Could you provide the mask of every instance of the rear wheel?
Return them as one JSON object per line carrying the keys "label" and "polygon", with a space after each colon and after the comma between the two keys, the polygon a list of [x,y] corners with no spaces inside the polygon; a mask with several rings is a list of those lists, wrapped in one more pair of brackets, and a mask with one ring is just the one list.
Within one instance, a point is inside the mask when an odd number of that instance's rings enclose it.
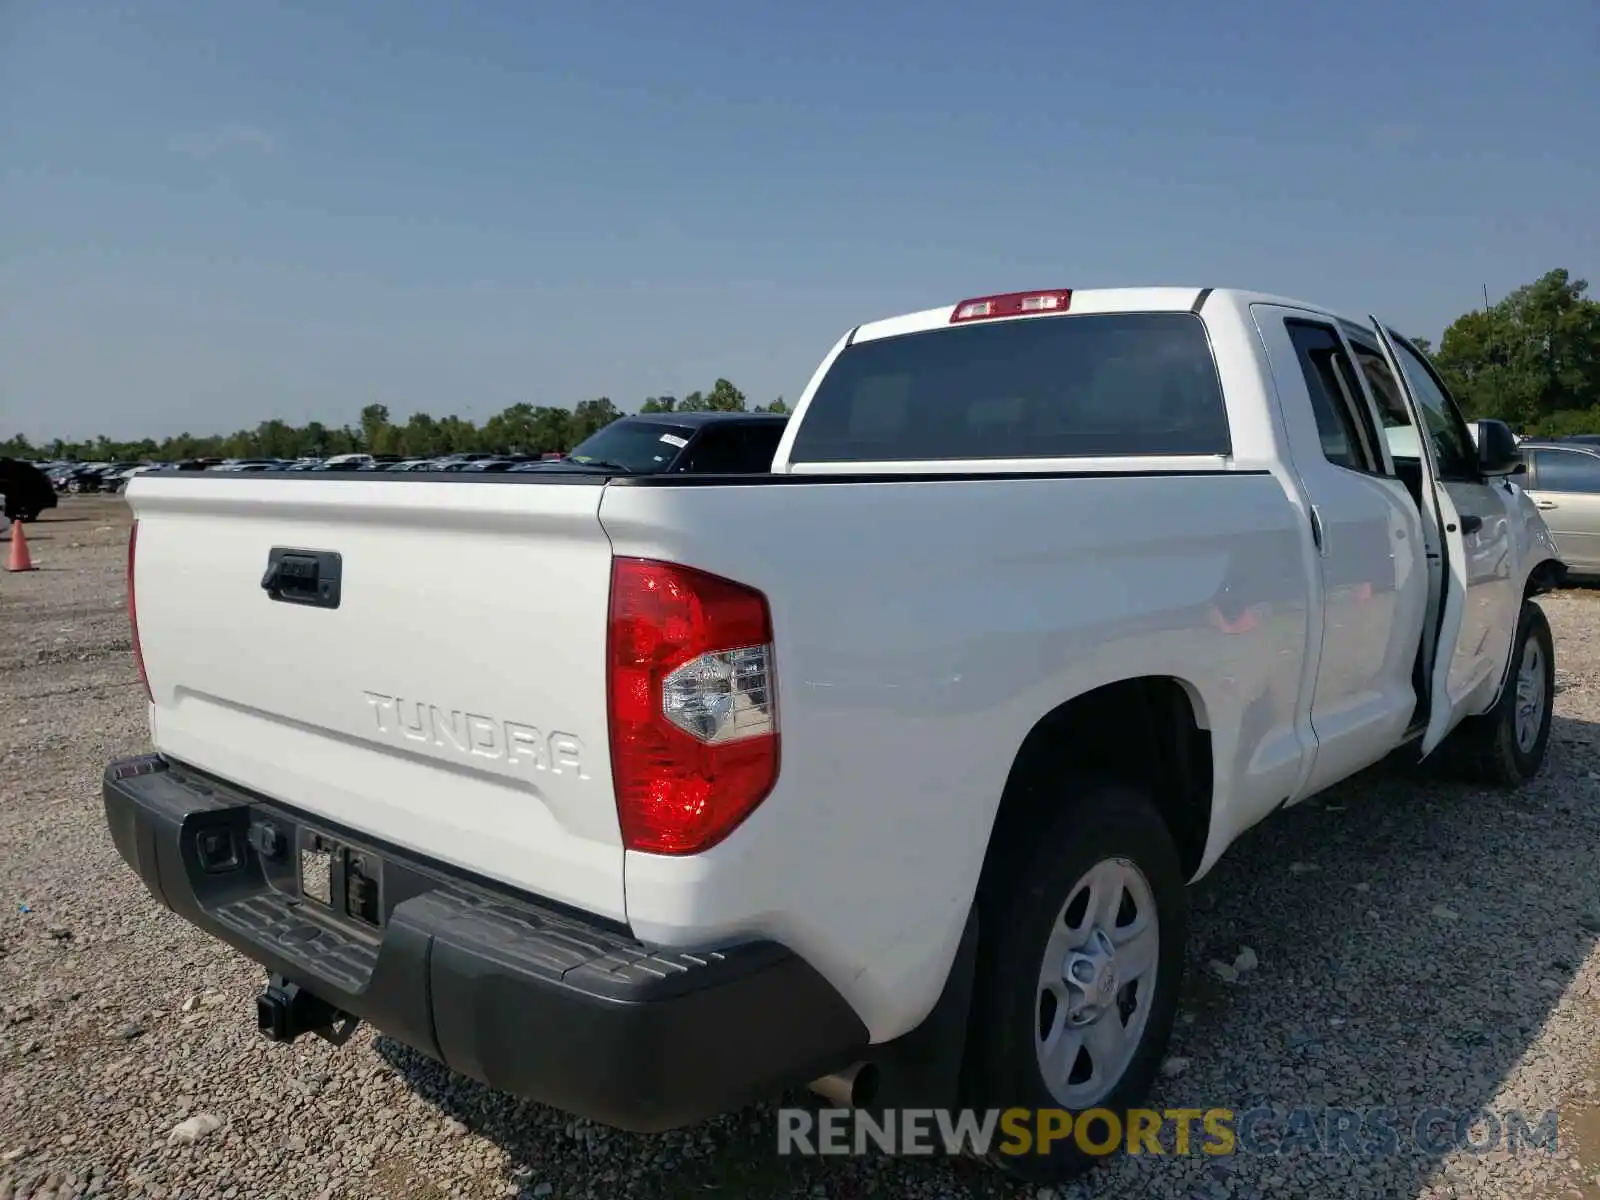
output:
{"label": "rear wheel", "polygon": [[[1141,1105],[1157,1073],[1173,1024],[1184,963],[1187,915],[1185,879],[1176,847],[1166,824],[1144,792],[1118,783],[1086,783],[1067,789],[1069,795],[1044,828],[1032,828],[1025,844],[998,850],[1007,856],[980,898],[980,947],[970,1042],[969,1102],[977,1109],[1067,1110],[1075,1131],[1043,1150],[1036,1145],[1023,1154],[991,1153],[993,1163],[1035,1183],[1061,1180],[1089,1168],[1111,1140],[1125,1146],[1128,1110]],[[1078,1117],[1092,1109],[1105,1110],[1091,1121],[1081,1144],[1076,1134]]]}
{"label": "rear wheel", "polygon": [[1486,713],[1465,720],[1450,736],[1450,758],[1457,771],[1476,783],[1493,787],[1516,788],[1536,776],[1544,763],[1551,729],[1555,688],[1553,638],[1543,610],[1536,602],[1524,600],[1512,649],[1510,667],[1495,705]]}

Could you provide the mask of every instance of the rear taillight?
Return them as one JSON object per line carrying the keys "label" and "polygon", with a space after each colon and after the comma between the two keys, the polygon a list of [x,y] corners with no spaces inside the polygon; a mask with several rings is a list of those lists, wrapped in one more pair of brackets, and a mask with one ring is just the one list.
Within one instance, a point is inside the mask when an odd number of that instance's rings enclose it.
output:
{"label": "rear taillight", "polygon": [[622,835],[626,848],[660,854],[689,855],[706,849],[729,835],[770,792],[778,775],[779,751],[771,620],[766,598],[754,589],[689,568],[650,560],[619,558],[613,564],[608,635],[608,691],[612,766]]}
{"label": "rear taillight", "polygon": [[132,651],[147,701],[154,700],[142,656],[138,623],[135,587],[135,570],[138,524],[135,518],[130,528],[127,559],[127,600],[130,625]]}
{"label": "rear taillight", "polygon": [[1069,308],[1072,293],[1070,288],[1044,291],[1008,293],[966,300],[957,305],[951,314],[950,323],[960,323],[976,320],[1025,315],[1066,312]]}

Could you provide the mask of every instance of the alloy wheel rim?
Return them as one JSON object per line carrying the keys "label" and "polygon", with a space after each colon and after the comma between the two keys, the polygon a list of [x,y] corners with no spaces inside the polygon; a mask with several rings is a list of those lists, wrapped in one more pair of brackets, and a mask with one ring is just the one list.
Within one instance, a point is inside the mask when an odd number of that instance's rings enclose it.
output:
{"label": "alloy wheel rim", "polygon": [[1516,681],[1515,736],[1519,751],[1529,753],[1537,741],[1544,722],[1545,684],[1545,669],[1544,656],[1538,639],[1530,637],[1525,644]]}
{"label": "alloy wheel rim", "polygon": [[1077,1112],[1096,1106],[1117,1085],[1138,1050],[1152,1007],[1159,968],[1160,928],[1152,887],[1140,869],[1128,859],[1114,858],[1096,863],[1072,886],[1051,927],[1039,973],[1035,1005],[1035,1056],[1045,1086],[1060,1105]]}

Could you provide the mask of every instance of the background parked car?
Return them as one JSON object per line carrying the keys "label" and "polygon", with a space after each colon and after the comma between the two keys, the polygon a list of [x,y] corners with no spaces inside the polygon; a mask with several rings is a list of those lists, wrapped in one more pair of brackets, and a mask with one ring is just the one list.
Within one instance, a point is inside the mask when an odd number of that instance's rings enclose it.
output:
{"label": "background parked car", "polygon": [[208,469],[220,472],[254,472],[279,467],[279,460],[271,458],[230,458]]}
{"label": "background parked car", "polygon": [[521,471],[583,470],[619,470],[634,474],[685,472],[704,474],[744,474],[768,472],[789,416],[785,414],[722,412],[639,413],[613,422],[581,442],[567,457],[554,461],[534,461],[511,469]]}
{"label": "background parked car", "polygon": [[129,480],[139,474],[154,470],[162,469],[171,465],[163,463],[143,463],[123,469],[102,473],[102,486],[104,490],[114,493],[121,492]]}
{"label": "background parked car", "polygon": [[373,462],[373,455],[357,453],[352,453],[333,456],[311,468],[318,471],[347,471],[354,470],[363,464]]}
{"label": "background parked car", "polygon": [[102,490],[102,473],[114,464],[103,463],[68,464],[53,471],[49,476],[55,492],[73,494],[98,492]]}
{"label": "background parked car", "polygon": [[3,495],[4,514],[9,520],[26,522],[35,520],[42,511],[58,506],[57,495],[46,474],[30,463],[10,458],[0,458],[0,495]]}
{"label": "background parked car", "polygon": [[1518,449],[1527,467],[1527,475],[1517,477],[1521,485],[1539,508],[1573,577],[1600,578],[1600,439],[1523,440]]}

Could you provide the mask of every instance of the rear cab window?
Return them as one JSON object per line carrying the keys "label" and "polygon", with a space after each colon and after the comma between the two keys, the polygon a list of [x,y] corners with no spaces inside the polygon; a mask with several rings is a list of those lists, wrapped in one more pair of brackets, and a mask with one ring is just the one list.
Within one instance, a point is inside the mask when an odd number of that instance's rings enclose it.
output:
{"label": "rear cab window", "polygon": [[821,381],[802,418],[788,456],[793,463],[891,462],[1082,457],[1229,455],[1231,447],[1226,408],[1208,336],[1200,317],[1186,311],[1054,315],[983,322],[879,338],[845,347]]}

